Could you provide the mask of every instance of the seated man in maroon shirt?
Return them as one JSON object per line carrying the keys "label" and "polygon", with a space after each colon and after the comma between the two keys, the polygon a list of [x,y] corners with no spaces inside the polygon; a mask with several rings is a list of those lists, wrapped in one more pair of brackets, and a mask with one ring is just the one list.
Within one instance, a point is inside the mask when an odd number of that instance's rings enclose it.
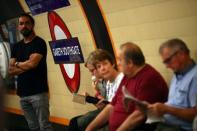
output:
{"label": "seated man in maroon shirt", "polygon": [[146,120],[146,116],[141,112],[136,107],[134,103],[129,103],[129,107],[127,110],[124,108],[123,99],[122,88],[124,85],[129,92],[131,94],[138,99],[143,101],[147,101],[148,103],[161,102],[165,102],[167,99],[168,90],[167,85],[162,77],[153,67],[148,64],[145,63],[145,59],[143,54],[140,48],[136,45],[132,43],[129,42],[122,45],[121,45],[119,66],[121,67],[125,76],[122,81],[116,94],[112,101],[112,103],[107,105],[103,110],[89,125],[86,130],[87,131],[91,131],[95,130],[99,128],[106,123],[109,122],[109,129],[110,131],[114,131],[118,130],[120,131],[133,130],[137,128],[135,127],[140,127]]}

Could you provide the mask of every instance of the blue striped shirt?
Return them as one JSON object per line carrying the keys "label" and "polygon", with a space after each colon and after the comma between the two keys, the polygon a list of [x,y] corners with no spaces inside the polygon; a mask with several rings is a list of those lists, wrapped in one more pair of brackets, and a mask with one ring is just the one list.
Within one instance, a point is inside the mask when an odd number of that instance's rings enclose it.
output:
{"label": "blue striped shirt", "polygon": [[[196,106],[197,85],[197,65],[194,63],[191,65],[186,69],[183,72],[175,74],[172,80],[170,87],[170,89],[167,103],[166,104],[176,107],[181,108],[191,108]],[[165,122],[171,124],[180,126],[183,129],[188,131],[192,131],[192,122],[184,121],[186,120],[181,119],[169,114],[165,114],[167,115],[164,115]]]}

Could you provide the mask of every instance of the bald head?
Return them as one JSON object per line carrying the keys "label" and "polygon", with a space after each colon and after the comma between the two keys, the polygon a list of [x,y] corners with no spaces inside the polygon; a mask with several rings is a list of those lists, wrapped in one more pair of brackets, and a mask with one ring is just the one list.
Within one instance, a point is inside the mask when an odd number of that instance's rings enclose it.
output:
{"label": "bald head", "polygon": [[137,66],[141,66],[141,65],[145,64],[145,58],[140,48],[136,44],[129,42],[122,44],[120,48],[123,52],[124,53],[124,57],[126,62],[132,61],[133,64]]}

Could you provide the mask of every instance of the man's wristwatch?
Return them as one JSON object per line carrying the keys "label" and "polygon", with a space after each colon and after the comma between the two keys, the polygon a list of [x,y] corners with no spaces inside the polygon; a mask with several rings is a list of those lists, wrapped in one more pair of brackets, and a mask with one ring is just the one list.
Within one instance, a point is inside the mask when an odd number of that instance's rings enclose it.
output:
{"label": "man's wristwatch", "polygon": [[15,66],[18,67],[19,67],[18,64],[19,66],[19,62],[15,62]]}

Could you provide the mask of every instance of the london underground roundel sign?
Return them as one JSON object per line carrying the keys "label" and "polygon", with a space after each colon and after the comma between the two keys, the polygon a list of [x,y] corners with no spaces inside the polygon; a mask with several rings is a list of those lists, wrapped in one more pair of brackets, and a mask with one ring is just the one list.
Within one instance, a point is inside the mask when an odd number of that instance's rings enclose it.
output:
{"label": "london underground roundel sign", "polygon": [[[52,39],[53,40],[68,39],[72,37],[66,25],[61,18],[56,12],[52,11],[48,13],[48,20],[50,31],[50,32]],[[79,88],[80,78],[80,68],[79,64],[59,64],[62,73],[67,86],[71,93],[75,93],[77,92]]]}

